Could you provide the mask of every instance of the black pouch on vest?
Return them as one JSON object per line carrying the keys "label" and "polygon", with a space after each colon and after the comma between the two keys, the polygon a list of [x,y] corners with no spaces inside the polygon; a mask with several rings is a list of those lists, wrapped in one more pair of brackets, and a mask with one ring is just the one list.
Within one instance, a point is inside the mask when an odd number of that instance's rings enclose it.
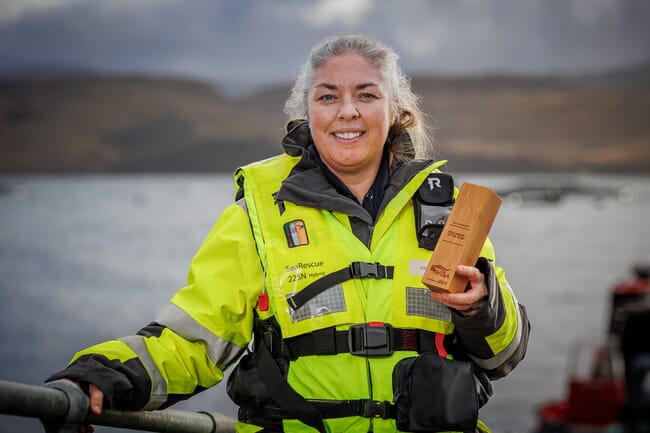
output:
{"label": "black pouch on vest", "polygon": [[479,404],[474,377],[473,365],[469,362],[449,360],[432,353],[425,353],[419,356],[406,358],[397,363],[393,371],[393,388],[396,411],[396,423],[399,430],[415,432],[437,432],[454,431],[471,433],[475,432],[478,419]]}
{"label": "black pouch on vest", "polygon": [[425,180],[413,197],[415,216],[416,232],[419,246],[429,250],[433,250],[438,240],[452,207],[454,188],[453,178],[449,175],[441,173],[432,173]]}
{"label": "black pouch on vest", "polygon": [[248,408],[253,410],[262,407],[262,405],[272,400],[266,388],[259,378],[258,371],[256,367],[256,357],[254,353],[249,352],[243,356],[228,378],[227,382],[226,391],[233,402],[239,406]]}

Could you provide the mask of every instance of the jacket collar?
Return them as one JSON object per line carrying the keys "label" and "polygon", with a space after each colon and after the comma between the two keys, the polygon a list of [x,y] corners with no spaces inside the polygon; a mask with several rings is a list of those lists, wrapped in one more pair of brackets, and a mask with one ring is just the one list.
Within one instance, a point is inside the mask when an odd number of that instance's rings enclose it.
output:
{"label": "jacket collar", "polygon": [[314,144],[309,127],[308,121],[304,119],[299,119],[297,120],[293,120],[288,123],[286,127],[287,132],[282,141],[282,145],[284,152],[291,156],[301,156],[305,154],[310,144]]}

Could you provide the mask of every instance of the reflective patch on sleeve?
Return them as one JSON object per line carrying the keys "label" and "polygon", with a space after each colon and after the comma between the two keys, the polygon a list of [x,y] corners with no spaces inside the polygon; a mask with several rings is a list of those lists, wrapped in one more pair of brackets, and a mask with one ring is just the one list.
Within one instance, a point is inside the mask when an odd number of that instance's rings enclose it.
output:
{"label": "reflective patch on sleeve", "polygon": [[213,363],[222,370],[237,360],[241,355],[245,349],[214,334],[195,320],[186,312],[178,306],[172,304],[161,311],[155,319],[156,322],[168,328],[181,337],[192,342],[201,342],[205,344],[208,355]]}
{"label": "reflective patch on sleeve", "polygon": [[[500,314],[497,322],[499,327],[494,333],[485,337],[485,338],[493,354],[499,353],[505,349],[513,340],[517,340],[516,333],[520,331],[521,318],[519,313],[518,302],[509,284],[505,283],[500,286],[501,289],[499,293],[501,301]],[[517,321],[510,319],[517,316]]]}
{"label": "reflective patch on sleeve", "polygon": [[146,347],[144,341],[144,337],[134,335],[119,339],[134,351],[147,371],[151,381],[151,395],[149,400],[142,410],[154,410],[160,407],[167,399],[167,385],[162,375],[158,369]]}
{"label": "reflective patch on sleeve", "polygon": [[290,309],[291,321],[294,323],[304,320],[329,314],[339,312],[346,311],[346,307],[342,284],[338,284],[327,289],[311,299],[299,308],[295,310]]}
{"label": "reflective patch on sleeve", "polygon": [[449,309],[442,304],[435,301],[431,298],[430,290],[425,288],[420,288],[406,287],[406,311],[407,315],[421,316],[441,320],[447,322],[451,322],[451,313]]}
{"label": "reflective patch on sleeve", "polygon": [[523,324],[521,315],[517,307],[514,313],[517,317],[516,331],[514,337],[508,346],[503,350],[494,356],[486,359],[476,357],[468,354],[477,365],[485,370],[492,370],[496,369],[509,360],[518,349],[522,339],[522,334]]}

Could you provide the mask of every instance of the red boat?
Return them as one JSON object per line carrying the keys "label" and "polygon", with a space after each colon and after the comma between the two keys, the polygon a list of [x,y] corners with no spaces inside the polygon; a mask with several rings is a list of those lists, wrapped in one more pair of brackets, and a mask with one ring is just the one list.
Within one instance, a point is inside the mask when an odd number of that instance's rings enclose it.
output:
{"label": "red boat", "polygon": [[570,354],[567,396],[564,400],[545,403],[537,411],[539,423],[536,433],[650,433],[650,263],[633,267],[633,277],[615,286],[612,295],[609,330],[604,341],[596,344],[577,343]]}

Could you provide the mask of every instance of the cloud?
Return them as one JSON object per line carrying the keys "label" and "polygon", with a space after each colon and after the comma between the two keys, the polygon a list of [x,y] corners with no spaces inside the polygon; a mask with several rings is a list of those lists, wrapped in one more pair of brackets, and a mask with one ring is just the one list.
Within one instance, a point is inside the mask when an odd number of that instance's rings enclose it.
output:
{"label": "cloud", "polygon": [[0,26],[4,23],[11,22],[21,18],[25,14],[34,11],[53,9],[64,5],[73,3],[80,0],[23,0],[19,1],[11,0],[0,0]]}
{"label": "cloud", "polygon": [[619,0],[592,0],[588,2],[582,1],[573,2],[569,5],[573,12],[572,14],[581,25],[592,26],[605,23],[613,18],[617,19],[621,11],[619,4]]}
{"label": "cloud", "polygon": [[542,2],[535,0],[519,0],[516,5],[507,0],[457,0],[436,2],[418,1],[416,6],[400,10],[382,9],[382,13],[404,17],[391,26],[391,39],[407,64],[420,71],[434,70],[450,73],[494,72],[503,71],[534,73],[575,72],[621,66],[650,60],[650,18],[650,3],[643,0],[571,0],[556,2]]}
{"label": "cloud", "polygon": [[184,75],[206,79],[250,81],[291,80],[315,43],[328,34],[344,32],[361,32],[373,34],[395,48],[406,72],[473,73],[487,71],[554,72],[596,69],[650,60],[650,3],[646,0],[567,0],[548,2],[536,0],[415,0],[397,2],[385,0],[192,0],[120,0],[100,1],[78,0],[0,0],[0,73],[54,65],[80,67],[102,71]]}
{"label": "cloud", "polygon": [[353,1],[347,0],[318,0],[315,4],[307,2],[302,5],[300,15],[309,23],[318,27],[324,27],[334,25],[354,26],[359,25],[364,18],[370,11],[373,7],[373,0],[357,0]]}

